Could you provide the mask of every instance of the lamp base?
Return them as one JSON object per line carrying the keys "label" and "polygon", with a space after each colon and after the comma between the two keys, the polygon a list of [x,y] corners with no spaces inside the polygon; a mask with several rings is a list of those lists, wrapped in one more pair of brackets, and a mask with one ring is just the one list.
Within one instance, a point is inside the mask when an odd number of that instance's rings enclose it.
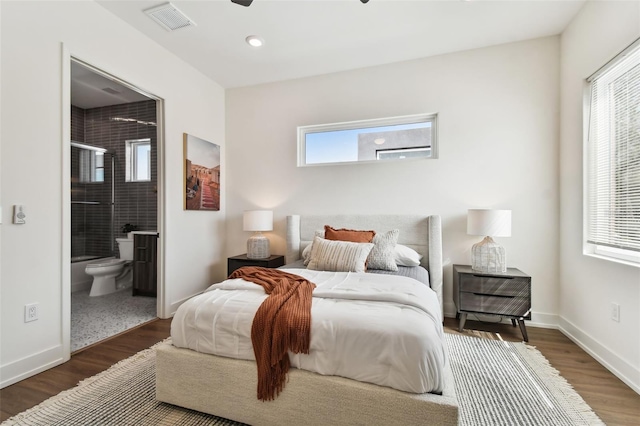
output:
{"label": "lamp base", "polygon": [[247,240],[247,258],[252,259],[265,259],[270,257],[270,253],[269,240],[262,233],[258,232]]}
{"label": "lamp base", "polygon": [[472,269],[481,272],[488,272],[505,273],[507,269],[506,264],[506,256],[505,249],[493,240],[491,237],[487,236],[481,242],[477,243],[472,246]]}

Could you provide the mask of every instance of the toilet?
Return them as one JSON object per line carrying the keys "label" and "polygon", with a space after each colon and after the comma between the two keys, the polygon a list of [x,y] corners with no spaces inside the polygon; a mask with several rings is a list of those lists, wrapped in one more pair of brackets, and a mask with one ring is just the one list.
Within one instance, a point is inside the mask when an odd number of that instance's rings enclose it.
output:
{"label": "toilet", "polygon": [[93,276],[93,280],[90,293],[90,296],[100,296],[112,293],[124,288],[131,287],[132,283],[132,276],[131,267],[133,259],[133,250],[134,238],[116,238],[120,254],[120,258],[110,258],[100,259],[94,262],[90,262],[85,269],[86,274]]}

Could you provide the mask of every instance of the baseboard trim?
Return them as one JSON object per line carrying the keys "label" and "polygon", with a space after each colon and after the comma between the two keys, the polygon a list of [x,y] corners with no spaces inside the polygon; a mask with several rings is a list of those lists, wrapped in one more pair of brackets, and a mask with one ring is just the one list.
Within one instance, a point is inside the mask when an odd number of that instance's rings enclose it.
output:
{"label": "baseboard trim", "polygon": [[[535,312],[532,312],[532,320],[526,321],[526,327],[532,327],[554,329],[559,329],[558,325],[559,317],[558,315]],[[445,317],[455,318],[457,313],[455,305],[451,304],[451,306],[445,303]],[[470,318],[486,316],[484,317],[499,317],[497,315],[469,314]]]}
{"label": "baseboard trim", "polygon": [[456,316],[457,310],[454,303],[452,302],[445,302],[444,305],[444,316],[447,317],[454,317]]}
{"label": "baseboard trim", "polygon": [[66,362],[63,356],[63,346],[59,345],[29,356],[28,356],[5,365],[0,366],[0,389],[18,382],[39,373]]}
{"label": "baseboard trim", "polygon": [[640,394],[640,381],[636,382],[630,377],[635,377],[640,380],[640,369],[633,366],[613,352],[587,333],[566,319],[561,317],[559,323],[559,330],[571,340],[637,393]]}
{"label": "baseboard trim", "polygon": [[550,314],[537,312],[532,312],[532,320],[527,322],[527,326],[534,327],[552,329],[559,329],[558,322],[559,324],[559,316],[554,314]]}

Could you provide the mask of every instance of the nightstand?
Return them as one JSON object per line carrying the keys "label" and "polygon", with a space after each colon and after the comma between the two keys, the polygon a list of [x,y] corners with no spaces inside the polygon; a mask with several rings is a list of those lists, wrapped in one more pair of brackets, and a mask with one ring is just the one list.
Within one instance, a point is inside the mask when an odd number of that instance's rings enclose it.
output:
{"label": "nightstand", "polygon": [[507,273],[487,273],[475,271],[469,265],[453,265],[453,294],[457,312],[456,317],[460,317],[459,328],[460,333],[463,329],[468,313],[474,313],[498,315],[511,318],[514,328],[517,320],[525,342],[529,341],[524,320],[531,320],[531,277],[516,268],[507,268]]}
{"label": "nightstand", "polygon": [[268,258],[262,259],[252,259],[248,258],[246,254],[242,254],[228,258],[228,276],[237,269],[244,266],[257,266],[269,268],[277,268],[285,264],[285,259],[283,255],[272,255]]}

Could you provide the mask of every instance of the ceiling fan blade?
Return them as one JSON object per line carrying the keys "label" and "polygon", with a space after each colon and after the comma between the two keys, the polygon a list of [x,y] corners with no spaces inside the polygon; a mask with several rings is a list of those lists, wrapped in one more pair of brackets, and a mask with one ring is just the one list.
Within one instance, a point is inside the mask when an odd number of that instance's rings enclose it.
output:
{"label": "ceiling fan blade", "polygon": [[241,5],[246,7],[250,6],[253,0],[231,0],[232,2],[233,3]]}

